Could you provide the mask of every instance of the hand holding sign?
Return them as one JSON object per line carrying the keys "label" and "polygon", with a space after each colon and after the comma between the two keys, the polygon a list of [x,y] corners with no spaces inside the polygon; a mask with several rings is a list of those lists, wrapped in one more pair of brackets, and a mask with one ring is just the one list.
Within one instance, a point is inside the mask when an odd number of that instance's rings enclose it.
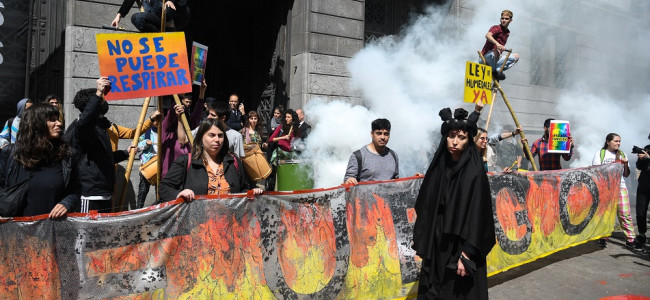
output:
{"label": "hand holding sign", "polygon": [[206,67],[207,63],[207,59],[208,47],[197,42],[193,42],[192,51],[191,69],[192,75],[192,80],[193,84],[199,85],[203,81]]}
{"label": "hand holding sign", "polygon": [[549,136],[548,153],[570,153],[570,150],[573,146],[573,140],[570,134],[570,129],[568,121],[560,120],[551,120],[549,130]]}
{"label": "hand holding sign", "polygon": [[100,97],[102,97],[110,92],[111,88],[111,84],[107,77],[100,77],[97,81],[97,90],[96,95]]}

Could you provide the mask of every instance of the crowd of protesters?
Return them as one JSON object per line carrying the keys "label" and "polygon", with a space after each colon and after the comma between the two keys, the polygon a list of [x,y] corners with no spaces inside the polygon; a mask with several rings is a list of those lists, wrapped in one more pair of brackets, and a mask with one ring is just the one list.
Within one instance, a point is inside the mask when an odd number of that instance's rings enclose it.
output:
{"label": "crowd of protesters", "polygon": [[[6,121],[0,136],[0,217],[48,215],[52,219],[64,217],[69,212],[111,212],[125,209],[117,206],[116,168],[118,163],[127,159],[131,152],[140,152],[141,171],[134,209],[143,208],[151,187],[158,185],[157,203],[179,199],[192,202],[198,195],[224,195],[247,192],[257,195],[274,190],[278,166],[283,162],[299,159],[302,149],[298,140],[306,140],[311,130],[302,109],[292,110],[279,105],[273,109],[273,116],[262,131],[258,112],[251,110],[247,112],[238,94],[232,92],[227,99],[205,98],[207,85],[203,79],[197,101],[189,94],[182,95],[180,104],[172,105],[164,116],[157,110],[142,124],[139,144],[118,150],[118,139],[135,139],[137,130],[113,123],[106,116],[110,106],[103,98],[111,89],[111,81],[104,77],[98,79],[96,88],[83,89],[77,92],[72,102],[81,115],[66,125],[60,97],[49,95],[39,104],[24,98],[17,103],[17,115]],[[414,227],[412,248],[422,260],[417,298],[457,298],[488,299],[486,257],[496,242],[490,189],[487,173],[492,172],[515,172],[527,170],[527,163],[537,155],[541,171],[562,169],[561,158],[567,161],[572,158],[575,141],[569,136],[569,153],[557,154],[549,150],[551,118],[543,122],[543,136],[534,142],[528,153],[523,147],[528,141],[516,138],[522,131],[521,127],[506,126],[498,133],[491,135],[477,125],[483,105],[479,102],[471,114],[460,107],[453,112],[446,107],[438,113],[442,120],[440,141],[422,182],[415,205],[417,217]],[[626,246],[636,251],[644,251],[647,227],[646,219],[650,193],[650,145],[635,150],[639,174],[636,211],[638,235],[634,231],[625,177],[631,174],[627,156],[620,149],[621,135],[609,132],[602,148],[594,154],[592,165],[623,163],[617,214],[626,239]],[[342,183],[348,185],[399,178],[399,155],[387,146],[390,139],[391,122],[381,117],[370,124],[371,142],[351,153]],[[164,25],[171,30],[184,28],[190,19],[187,1],[143,2],[143,11],[132,15],[131,21],[141,32],[155,32],[160,28],[163,5],[168,17]],[[480,60],[492,66],[495,80],[505,80],[504,71],[518,62],[518,54],[502,57],[509,34],[508,25],[512,22],[513,12],[504,9],[499,24],[489,28]],[[252,177],[246,161],[255,155],[270,167],[268,175]],[[117,27],[133,5],[134,0],[125,0],[111,25]],[[159,159],[161,164],[160,182],[156,172],[146,172]],[[600,239],[600,246],[606,247],[607,239]],[[159,138],[162,146],[159,154],[157,145]]]}
{"label": "crowd of protesters", "polygon": [[[137,130],[113,123],[106,116],[110,106],[102,97],[110,92],[111,82],[103,77],[98,79],[96,88],[78,90],[72,102],[81,114],[66,126],[62,111],[62,102],[58,96],[50,95],[38,104],[29,99],[19,100],[16,117],[8,119],[0,136],[1,155],[0,166],[0,197],[19,203],[18,207],[0,208],[0,217],[33,216],[47,213],[53,218],[61,217],[68,212],[116,212],[130,207],[117,207],[118,189],[116,177],[117,164],[129,158],[129,152],[138,152],[142,168],[135,202],[130,209],[143,208],[151,187],[159,184],[159,193],[155,200],[159,202],[181,198],[190,201],[197,195],[239,193],[252,190],[255,195],[274,188],[274,176],[255,182],[248,174],[243,161],[249,153],[260,154],[262,160],[267,160],[261,150],[266,151],[274,170],[279,159],[296,159],[292,144],[295,139],[305,139],[311,126],[304,122],[304,114],[300,109],[300,117],[295,111],[278,106],[274,110],[274,118],[269,120],[266,134],[261,130],[259,114],[253,110],[247,113],[237,94],[231,94],[228,101],[205,97],[206,83],[202,81],[198,99],[194,102],[191,94],[182,95],[181,105],[172,105],[164,117],[157,109],[142,125],[139,143],[120,150],[118,146],[119,139],[134,139]],[[162,164],[161,181],[145,171],[145,165],[156,171],[158,158]],[[190,127],[185,131],[181,116],[186,116]],[[159,156],[157,144],[159,137],[162,145]]]}

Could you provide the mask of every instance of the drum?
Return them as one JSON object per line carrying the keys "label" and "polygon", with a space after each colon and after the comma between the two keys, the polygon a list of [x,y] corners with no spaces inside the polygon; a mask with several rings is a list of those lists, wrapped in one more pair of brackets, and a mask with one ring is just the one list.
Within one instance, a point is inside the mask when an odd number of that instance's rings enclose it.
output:
{"label": "drum", "polygon": [[241,158],[243,163],[247,174],[252,181],[256,182],[266,178],[271,174],[271,167],[267,161],[264,154],[259,147],[255,143],[255,147],[247,151],[246,152],[245,157]]}
{"label": "drum", "polygon": [[280,160],[277,167],[276,186],[276,191],[290,191],[312,189],[314,185],[311,175],[311,169],[306,164],[302,164],[297,160]]}
{"label": "drum", "polygon": [[141,173],[151,185],[157,185],[157,170],[158,172],[157,163],[157,156],[153,156],[153,157],[143,165],[140,166],[140,171]]}

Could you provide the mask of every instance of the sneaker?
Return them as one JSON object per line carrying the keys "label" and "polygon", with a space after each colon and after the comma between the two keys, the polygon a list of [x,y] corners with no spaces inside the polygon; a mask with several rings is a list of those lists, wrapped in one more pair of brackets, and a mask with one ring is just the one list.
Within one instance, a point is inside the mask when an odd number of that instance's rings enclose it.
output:
{"label": "sneaker", "polygon": [[608,247],[607,246],[607,240],[605,239],[599,239],[598,242],[599,247],[604,248]]}
{"label": "sneaker", "polygon": [[625,245],[629,248],[634,251],[643,252],[644,250],[643,245],[639,243],[635,240],[632,242],[626,241]]}

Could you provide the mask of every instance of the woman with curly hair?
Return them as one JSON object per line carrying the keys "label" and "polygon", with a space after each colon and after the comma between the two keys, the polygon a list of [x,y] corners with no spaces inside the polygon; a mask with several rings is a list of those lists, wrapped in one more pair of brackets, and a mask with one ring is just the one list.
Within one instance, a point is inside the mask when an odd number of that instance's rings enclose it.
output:
{"label": "woman with curly hair", "polygon": [[59,118],[59,110],[54,106],[42,103],[36,103],[26,110],[21,122],[16,144],[3,149],[0,159],[0,187],[4,189],[29,180],[28,187],[24,197],[25,201],[21,207],[21,212],[16,216],[32,216],[44,214],[49,214],[49,218],[58,218],[75,209],[80,198],[81,187],[77,178],[77,170],[73,165],[70,147],[62,140],[62,130]]}
{"label": "woman with curly hair", "polygon": [[278,148],[274,151],[276,151],[271,160],[273,163],[279,159],[291,159],[294,157],[291,143],[296,136],[300,136],[299,129],[299,119],[297,114],[293,109],[288,109],[285,113],[284,121],[280,127],[279,125],[270,137],[268,141],[269,143],[273,142],[278,143]]}

